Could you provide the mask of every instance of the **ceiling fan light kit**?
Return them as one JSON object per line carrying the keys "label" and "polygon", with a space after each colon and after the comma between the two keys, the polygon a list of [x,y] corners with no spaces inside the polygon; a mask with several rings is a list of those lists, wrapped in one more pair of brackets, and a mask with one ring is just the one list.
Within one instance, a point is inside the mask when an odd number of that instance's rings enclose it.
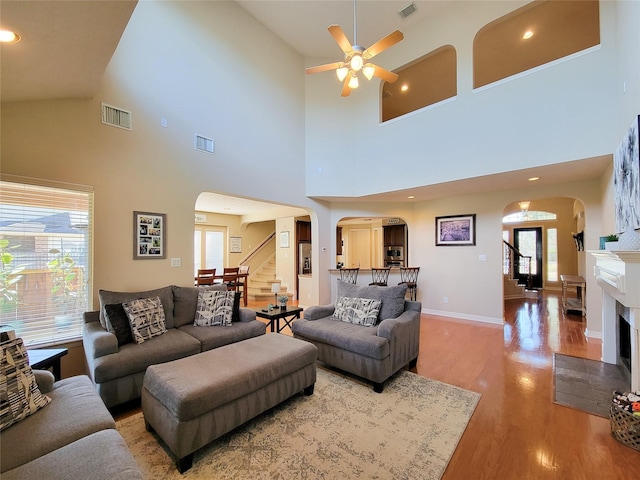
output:
{"label": "ceiling fan light kit", "polygon": [[389,83],[393,83],[398,79],[398,75],[374,64],[368,62],[371,58],[399,42],[404,38],[403,34],[397,30],[383,38],[370,47],[365,49],[357,44],[356,6],[354,1],[354,44],[352,45],[339,25],[330,25],[328,30],[343,51],[345,56],[343,62],[337,62],[306,68],[305,73],[311,74],[335,69],[339,81],[343,82],[342,96],[345,97],[350,95],[352,89],[356,89],[359,85],[358,72],[362,71],[363,75],[370,80],[375,76]]}

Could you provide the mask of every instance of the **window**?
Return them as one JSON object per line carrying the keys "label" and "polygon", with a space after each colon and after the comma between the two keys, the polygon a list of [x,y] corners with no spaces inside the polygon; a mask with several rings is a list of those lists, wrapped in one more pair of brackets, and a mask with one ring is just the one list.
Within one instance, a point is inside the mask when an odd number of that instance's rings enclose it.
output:
{"label": "window", "polygon": [[558,282],[558,257],[557,234],[557,228],[550,228],[546,230],[547,234],[547,270],[546,268],[547,276],[547,281],[554,282]]}
{"label": "window", "polygon": [[535,221],[553,220],[557,220],[557,215],[553,213],[549,212],[539,211],[528,211],[524,212],[518,212],[514,213],[504,216],[502,222],[505,223],[515,223]]}
{"label": "window", "polygon": [[57,344],[81,338],[83,313],[91,309],[91,270],[93,195],[91,188],[56,186],[52,184],[21,183],[4,175],[0,185],[0,311],[0,323],[12,327],[28,346],[40,346]]}
{"label": "window", "polygon": [[226,232],[224,228],[208,227],[197,227],[194,233],[194,277],[198,270],[203,268],[210,269],[214,268],[221,273],[224,266],[224,241]]}

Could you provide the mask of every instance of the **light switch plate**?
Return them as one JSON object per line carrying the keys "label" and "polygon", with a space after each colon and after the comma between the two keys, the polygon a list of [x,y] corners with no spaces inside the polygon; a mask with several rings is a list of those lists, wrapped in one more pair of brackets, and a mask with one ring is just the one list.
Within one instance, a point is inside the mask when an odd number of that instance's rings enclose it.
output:
{"label": "light switch plate", "polygon": [[181,265],[181,258],[171,258],[171,267],[180,267]]}

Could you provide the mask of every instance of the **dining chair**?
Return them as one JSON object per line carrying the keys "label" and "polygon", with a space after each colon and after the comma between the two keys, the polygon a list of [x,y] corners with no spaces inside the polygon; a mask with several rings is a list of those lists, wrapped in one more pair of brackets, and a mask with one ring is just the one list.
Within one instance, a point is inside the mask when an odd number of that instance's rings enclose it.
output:
{"label": "dining chair", "polygon": [[340,271],[341,280],[347,283],[356,284],[359,270],[359,268],[341,268]]}
{"label": "dining chair", "polygon": [[215,268],[211,269],[198,269],[197,274],[195,280],[195,286],[209,285],[213,285],[215,276],[216,269]]}
{"label": "dining chair", "polygon": [[238,291],[238,277],[239,267],[224,267],[223,274],[222,283],[226,285],[228,291]]}
{"label": "dining chair", "polygon": [[238,274],[243,276],[238,276],[236,283],[237,283],[237,287],[238,291],[241,291],[241,295],[243,298],[244,306],[247,307],[247,291],[246,291],[248,284],[248,278],[250,266],[248,265],[239,265]]}
{"label": "dining chair", "polygon": [[387,286],[388,284],[388,280],[390,269],[390,267],[374,267],[371,269],[372,277],[372,282],[368,285]]}
{"label": "dining chair", "polygon": [[410,299],[414,301],[416,300],[417,290],[417,280],[420,268],[421,267],[400,267],[401,282],[398,285],[407,284],[410,295]]}

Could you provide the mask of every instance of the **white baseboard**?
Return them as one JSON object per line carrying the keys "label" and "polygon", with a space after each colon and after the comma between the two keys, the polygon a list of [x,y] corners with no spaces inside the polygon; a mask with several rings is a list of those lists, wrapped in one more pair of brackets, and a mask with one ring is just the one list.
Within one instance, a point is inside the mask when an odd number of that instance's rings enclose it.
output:
{"label": "white baseboard", "polygon": [[502,318],[487,317],[483,316],[473,315],[466,314],[448,311],[444,311],[429,309],[422,309],[422,313],[441,316],[450,317],[458,319],[473,321],[482,323],[486,323],[496,325],[504,325],[504,319]]}

